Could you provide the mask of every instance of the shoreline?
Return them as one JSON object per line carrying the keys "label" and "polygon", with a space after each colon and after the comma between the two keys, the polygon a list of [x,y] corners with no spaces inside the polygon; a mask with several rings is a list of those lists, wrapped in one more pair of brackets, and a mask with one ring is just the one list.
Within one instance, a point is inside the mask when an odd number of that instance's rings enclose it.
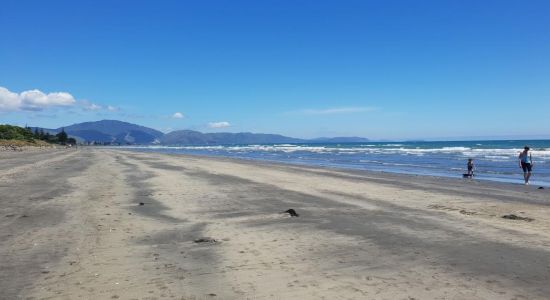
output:
{"label": "shoreline", "polygon": [[[549,191],[519,185],[444,178],[323,168],[191,155],[151,153],[84,147],[77,149],[12,154],[0,168],[0,188],[3,204],[0,208],[0,287],[6,298],[108,298],[243,299],[327,299],[344,298],[367,299],[521,299],[544,299],[550,292],[550,210]],[[508,220],[501,217],[510,214],[534,220]],[[280,213],[290,208],[295,209],[299,218]]]}
{"label": "shoreline", "polygon": [[[348,170],[355,170],[410,175],[429,176],[461,179],[462,174],[466,172],[466,168],[452,172],[448,170],[434,170],[419,168],[414,170],[392,166],[381,167],[375,166],[369,166],[333,163],[321,161],[317,161],[314,163],[308,161],[275,159],[260,157],[252,157],[234,156],[215,153],[180,153],[172,151],[168,149],[164,151],[158,151],[150,150],[146,148],[142,149],[138,148],[126,148],[108,147],[113,149],[138,152],[170,154],[195,155],[206,157],[211,157],[240,159],[246,161],[255,161],[293,165],[319,167]],[[523,185],[523,174],[519,168],[516,174],[512,177],[508,174],[504,175],[496,173],[487,172],[483,173],[477,172],[475,180],[506,183]],[[550,187],[550,182],[544,175],[542,179],[537,179],[537,169],[535,169],[534,176],[531,181],[531,185]],[[516,166],[517,162],[511,160],[510,165]]]}
{"label": "shoreline", "polygon": [[[335,165],[316,165],[297,162],[288,162],[276,160],[240,157],[232,157],[220,155],[195,154],[189,153],[178,153],[164,152],[146,151],[111,147],[105,149],[111,149],[121,151],[125,151],[143,153],[147,153],[180,156],[187,156],[208,159],[218,159],[222,161],[224,160],[247,163],[247,162],[268,165],[274,165],[293,166],[307,168],[333,170],[341,172],[351,172],[379,174],[389,175],[420,177],[466,181],[476,181],[490,184],[491,183],[518,186],[525,186],[522,181],[523,181],[522,174],[518,173],[518,177],[517,182],[499,178],[481,178],[465,179],[457,175],[455,176],[429,173],[425,174],[402,171],[382,170],[374,170],[339,166]],[[531,188],[535,187],[537,188],[541,186],[545,188],[550,187],[550,183],[545,182],[541,183],[533,179],[530,185]]]}

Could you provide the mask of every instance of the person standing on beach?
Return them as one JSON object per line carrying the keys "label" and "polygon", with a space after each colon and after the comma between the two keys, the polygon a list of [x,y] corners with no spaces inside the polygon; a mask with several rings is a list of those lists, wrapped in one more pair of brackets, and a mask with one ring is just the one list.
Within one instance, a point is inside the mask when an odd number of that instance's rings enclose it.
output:
{"label": "person standing on beach", "polygon": [[519,164],[520,168],[522,168],[524,173],[524,177],[525,185],[529,185],[529,180],[531,176],[532,168],[533,165],[529,146],[525,146],[523,151],[519,154],[518,159],[519,157]]}
{"label": "person standing on beach", "polygon": [[469,178],[473,178],[474,172],[473,174],[474,170],[474,163],[472,158],[469,158],[467,164],[467,168],[468,172],[467,174]]}

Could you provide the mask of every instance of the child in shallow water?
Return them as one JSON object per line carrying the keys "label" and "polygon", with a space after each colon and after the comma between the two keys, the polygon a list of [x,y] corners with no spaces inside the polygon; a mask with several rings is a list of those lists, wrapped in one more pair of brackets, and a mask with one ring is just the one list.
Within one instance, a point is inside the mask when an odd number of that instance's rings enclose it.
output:
{"label": "child in shallow water", "polygon": [[474,163],[472,158],[469,158],[467,164],[467,168],[468,172],[467,173],[468,177],[472,178],[474,175],[473,170],[474,172]]}

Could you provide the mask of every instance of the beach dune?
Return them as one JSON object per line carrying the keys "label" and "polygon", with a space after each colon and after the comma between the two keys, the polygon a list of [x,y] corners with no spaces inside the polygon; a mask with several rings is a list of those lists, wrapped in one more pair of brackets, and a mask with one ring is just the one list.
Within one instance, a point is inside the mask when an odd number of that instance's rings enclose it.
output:
{"label": "beach dune", "polygon": [[[183,155],[171,155],[86,147],[79,149],[59,149],[18,153],[0,152],[0,299],[373,299],[547,299],[550,291],[550,193],[535,187],[491,182],[342,170]],[[292,208],[300,215],[296,218],[282,212]],[[510,213],[525,219],[515,220],[501,218]]]}

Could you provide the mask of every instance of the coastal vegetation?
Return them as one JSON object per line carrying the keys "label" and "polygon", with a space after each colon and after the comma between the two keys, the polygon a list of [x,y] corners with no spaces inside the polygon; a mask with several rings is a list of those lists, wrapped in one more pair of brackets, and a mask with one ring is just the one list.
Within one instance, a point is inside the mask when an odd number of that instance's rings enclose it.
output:
{"label": "coastal vegetation", "polygon": [[65,145],[69,144],[73,145],[76,144],[76,140],[72,137],[68,137],[67,133],[62,129],[58,134],[52,134],[42,129],[37,128],[33,131],[30,127],[22,127],[10,125],[0,125],[0,146],[7,146],[19,147],[26,146],[45,146],[55,144]]}

